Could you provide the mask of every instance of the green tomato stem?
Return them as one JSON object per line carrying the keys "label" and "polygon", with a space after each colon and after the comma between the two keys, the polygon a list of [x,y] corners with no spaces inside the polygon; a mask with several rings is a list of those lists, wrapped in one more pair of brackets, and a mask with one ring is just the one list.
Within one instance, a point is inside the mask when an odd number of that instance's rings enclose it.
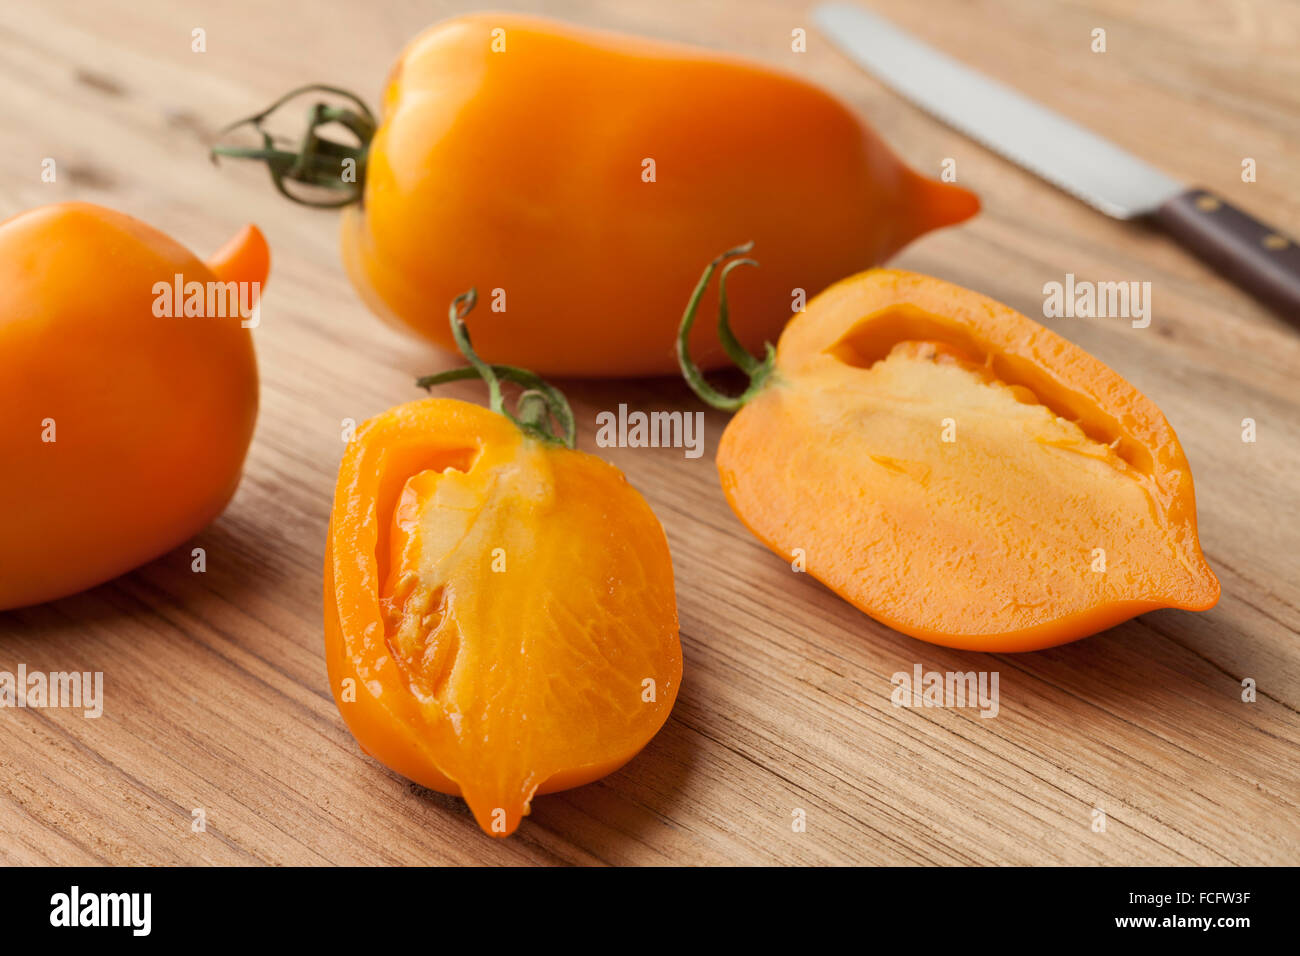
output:
{"label": "green tomato stem", "polygon": [[[246,147],[218,144],[211,148],[210,155],[214,163],[221,156],[265,162],[276,190],[295,203],[321,208],[336,208],[362,201],[369,148],[377,129],[376,119],[362,100],[346,90],[322,84],[312,84],[290,91],[260,112],[230,125],[220,135],[248,125],[261,137],[262,147]],[[323,102],[315,102],[309,110],[307,128],[296,150],[282,148],[262,124],[289,101],[308,93],[321,93],[346,98],[355,108],[335,107]],[[357,139],[355,144],[342,143],[319,134],[320,129],[333,124],[341,125]],[[310,198],[298,195],[289,189],[287,183],[295,183],[338,194],[330,198]]]}
{"label": "green tomato stem", "polygon": [[749,385],[740,395],[730,396],[723,394],[710,385],[689,355],[689,339],[703,295],[715,271],[727,260],[750,251],[754,245],[752,241],[722,253],[707,265],[689,300],[680,324],[677,339],[677,356],[684,378],[698,397],[712,407],[728,411],[736,411],[754,397],[771,379],[775,366],[776,354],[773,346],[767,342],[762,360],[747,351],[736,338],[730,326],[726,286],[729,275],[736,268],[743,265],[758,267],[757,261],[748,258],[734,259],[723,267],[719,278],[718,335],[727,356],[749,377]]}
{"label": "green tomato stem", "polygon": [[[427,389],[451,381],[480,378],[489,386],[489,408],[514,422],[525,433],[544,442],[561,445],[573,449],[576,445],[576,423],[569,403],[561,392],[532,372],[512,366],[490,364],[483,361],[473,349],[465,319],[477,302],[477,291],[472,288],[453,299],[449,311],[452,334],[458,348],[469,362],[468,366],[422,377],[417,380],[417,386]],[[520,386],[523,390],[516,401],[514,412],[507,408],[501,385],[504,380]]]}

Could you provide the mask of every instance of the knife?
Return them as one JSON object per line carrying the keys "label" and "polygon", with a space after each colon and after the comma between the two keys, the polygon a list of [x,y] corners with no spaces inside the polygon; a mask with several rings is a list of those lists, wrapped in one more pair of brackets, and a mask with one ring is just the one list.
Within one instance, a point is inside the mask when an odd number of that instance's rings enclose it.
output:
{"label": "knife", "polygon": [[927,45],[877,15],[849,3],[831,2],[816,7],[814,21],[852,60],[912,102],[954,128],[1115,219],[1152,221],[1210,266],[1300,327],[1300,247],[1296,240],[1263,223],[1206,189],[1185,186],[1097,135]]}

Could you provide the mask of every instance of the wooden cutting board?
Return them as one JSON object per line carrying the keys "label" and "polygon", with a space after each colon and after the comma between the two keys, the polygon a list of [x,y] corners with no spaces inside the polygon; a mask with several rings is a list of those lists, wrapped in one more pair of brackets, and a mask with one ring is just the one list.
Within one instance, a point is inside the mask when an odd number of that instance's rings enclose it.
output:
{"label": "wooden cutting board", "polygon": [[[0,5],[0,218],[53,200],[86,199],[136,214],[206,255],[248,219],[265,229],[275,256],[257,340],[263,404],[242,487],[223,517],[190,543],[117,581],[65,600],[0,615],[0,669],[103,671],[106,703],[99,720],[65,710],[0,710],[0,863],[939,863],[1192,864],[1300,863],[1300,514],[1300,336],[1155,233],[1109,221],[921,114],[858,71],[816,34],[803,3],[774,0],[526,4],[577,21],[742,52],[821,82],[861,110],[909,163],[935,176],[947,157],[986,204],[977,220],[920,240],[895,260],[1042,316],[1044,283],[1065,279],[1151,281],[1153,320],[1146,330],[1112,318],[1046,320],[1154,398],[1180,434],[1196,477],[1202,544],[1224,587],[1220,605],[1205,615],[1160,611],[1068,647],[1020,656],[955,652],[905,638],[866,618],[757,544],[726,508],[711,459],[726,416],[708,413],[705,457],[686,460],[679,450],[606,449],[663,519],[675,559],[686,679],[669,723],[636,760],[601,783],[536,800],[531,818],[506,842],[482,836],[461,802],[410,785],[358,752],[326,688],[321,628],[323,538],[346,417],[359,420],[418,395],[411,381],[454,360],[384,327],[357,301],[338,264],[336,215],[279,201],[258,168],[209,165],[204,144],[216,129],[304,81],[332,81],[375,99],[400,45],[434,18],[470,4],[397,2],[38,2]],[[1202,184],[1296,235],[1300,227],[1300,8],[1286,0],[1067,3],[868,0],[897,23],[1189,181]],[[970,709],[897,709],[890,704],[891,674],[925,670],[999,672],[1000,712],[991,720]],[[600,409],[698,409],[679,381],[567,383],[588,450]],[[445,394],[481,401],[482,387],[462,383]],[[58,182],[41,182],[42,158],[57,158]],[[191,548],[206,548],[207,572],[191,572]],[[793,29],[808,29],[807,52],[791,52]],[[193,29],[206,30],[207,52],[191,52]],[[1242,419],[1256,421],[1257,442],[1242,442]],[[1106,29],[1106,53],[1090,50],[1095,28]],[[1257,182],[1241,181],[1244,158],[1255,159]],[[1257,683],[1255,702],[1242,701],[1245,678]]]}

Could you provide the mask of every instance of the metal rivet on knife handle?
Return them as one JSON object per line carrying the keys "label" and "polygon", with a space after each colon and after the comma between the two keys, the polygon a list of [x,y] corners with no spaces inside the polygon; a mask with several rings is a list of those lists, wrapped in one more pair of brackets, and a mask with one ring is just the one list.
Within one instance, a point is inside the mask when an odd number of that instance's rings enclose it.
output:
{"label": "metal rivet on knife handle", "polygon": [[1173,237],[1222,275],[1277,311],[1283,318],[1300,328],[1300,248],[1293,239],[1262,223],[1244,211],[1219,197],[1199,189],[1190,189],[1166,202],[1154,213],[1154,219]]}

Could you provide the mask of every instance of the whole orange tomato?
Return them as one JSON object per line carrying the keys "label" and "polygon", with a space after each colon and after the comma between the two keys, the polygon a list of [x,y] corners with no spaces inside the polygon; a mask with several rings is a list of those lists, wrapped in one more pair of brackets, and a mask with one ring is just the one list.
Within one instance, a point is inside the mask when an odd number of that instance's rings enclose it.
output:
{"label": "whole orange tomato", "polygon": [[86,203],[62,203],[31,210],[0,224],[0,609],[28,605],[74,593],[114,577],[177,546],[217,517],[235,492],[258,408],[258,378],[251,334],[256,298],[269,270],[269,254],[262,233],[250,225],[207,265],[166,235],[127,215]]}
{"label": "whole orange tomato", "polygon": [[[928,230],[963,221],[980,207],[973,193],[914,173],[844,102],[793,74],[713,51],[505,13],[475,13],[436,24],[410,42],[391,72],[377,120],[355,96],[347,108],[316,105],[302,147],[294,153],[261,127],[273,108],[249,119],[264,137],[261,148],[221,146],[215,152],[265,161],[279,189],[300,200],[286,183],[333,189],[319,205],[346,205],[341,225],[342,256],[349,276],[364,301],[382,318],[451,349],[442,305],[472,282],[482,289],[487,315],[475,337],[486,361],[524,366],[539,374],[602,377],[676,373],[674,339],[682,303],[704,262],[721,249],[751,240],[764,252],[763,269],[735,293],[735,333],[753,351],[775,338],[802,304],[831,283],[886,259]],[[693,351],[706,368],[725,363],[725,356],[709,329],[701,329]],[[355,148],[317,134],[332,125],[345,125],[360,142]]]}

